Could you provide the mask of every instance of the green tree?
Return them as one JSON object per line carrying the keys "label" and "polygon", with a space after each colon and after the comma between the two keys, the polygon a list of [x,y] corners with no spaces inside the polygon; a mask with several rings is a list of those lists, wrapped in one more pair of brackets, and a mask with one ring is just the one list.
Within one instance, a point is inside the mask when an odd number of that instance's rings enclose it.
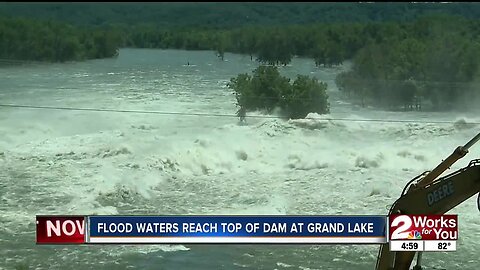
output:
{"label": "green tree", "polygon": [[216,37],[215,46],[215,50],[218,57],[223,61],[225,52],[228,48],[230,46],[229,44],[230,42],[228,34],[224,32],[220,32]]}
{"label": "green tree", "polygon": [[296,79],[291,86],[283,89],[282,96],[280,103],[281,110],[290,118],[296,119],[306,117],[310,113],[327,114],[329,110],[328,96],[326,92],[327,84],[323,82],[319,82],[316,78],[310,78],[304,75],[298,75]]}
{"label": "green tree", "polygon": [[305,117],[308,113],[313,112],[323,114],[329,112],[328,97],[326,93],[327,85],[315,79],[299,75],[292,84],[288,78],[281,76],[277,68],[273,66],[260,66],[254,70],[252,76],[245,74],[240,74],[230,80],[228,87],[234,91],[238,105],[241,109],[236,113],[255,110],[264,110],[270,113],[276,108],[280,109],[282,114],[286,117],[295,119]]}

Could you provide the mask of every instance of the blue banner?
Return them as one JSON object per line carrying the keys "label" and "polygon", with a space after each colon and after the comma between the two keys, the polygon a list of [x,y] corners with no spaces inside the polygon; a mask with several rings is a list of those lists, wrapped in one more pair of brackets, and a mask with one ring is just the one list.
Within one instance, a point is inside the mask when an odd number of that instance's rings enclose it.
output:
{"label": "blue banner", "polygon": [[343,238],[373,238],[386,240],[386,216],[265,216],[260,216],[90,216],[88,220],[89,228],[89,238],[121,238],[125,237],[134,238],[144,237],[187,238],[197,238],[228,237],[233,239],[242,237],[259,238],[271,237],[276,238],[334,237]]}

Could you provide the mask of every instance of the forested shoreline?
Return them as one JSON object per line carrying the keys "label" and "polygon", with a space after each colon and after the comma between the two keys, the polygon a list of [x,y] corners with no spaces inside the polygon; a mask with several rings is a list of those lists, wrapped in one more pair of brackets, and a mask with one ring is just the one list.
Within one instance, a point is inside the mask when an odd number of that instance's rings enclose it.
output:
{"label": "forested shoreline", "polygon": [[335,83],[346,96],[365,106],[371,105],[394,110],[419,110],[428,107],[437,110],[448,109],[465,96],[478,93],[474,85],[477,80],[480,60],[480,20],[470,19],[460,16],[438,14],[419,17],[413,21],[401,22],[386,21],[380,22],[358,22],[273,25],[251,25],[221,29],[204,26],[176,26],[163,27],[153,24],[139,24],[133,25],[117,24],[80,26],[57,21],[17,18],[0,18],[0,59],[60,62],[113,57],[118,53],[118,49],[123,47],[198,50],[213,50],[221,61],[227,52],[250,55],[251,59],[267,65],[288,65],[294,56],[311,58],[317,66],[337,66],[350,59],[353,65],[351,70],[338,75]]}
{"label": "forested shoreline", "polygon": [[117,54],[120,43],[120,39],[105,28],[91,27],[76,27],[65,23],[53,21],[45,21],[17,18],[10,19],[0,18],[0,58],[3,60],[25,60],[55,62],[60,62],[81,60],[113,57]]}

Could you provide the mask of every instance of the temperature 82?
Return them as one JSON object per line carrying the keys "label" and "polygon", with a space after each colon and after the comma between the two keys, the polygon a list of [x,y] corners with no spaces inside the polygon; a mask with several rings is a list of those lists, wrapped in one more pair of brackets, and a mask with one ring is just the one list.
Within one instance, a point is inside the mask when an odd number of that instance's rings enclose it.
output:
{"label": "temperature 82", "polygon": [[451,246],[451,243],[443,242],[439,242],[438,245],[438,249],[440,250],[444,250],[448,249],[449,246]]}

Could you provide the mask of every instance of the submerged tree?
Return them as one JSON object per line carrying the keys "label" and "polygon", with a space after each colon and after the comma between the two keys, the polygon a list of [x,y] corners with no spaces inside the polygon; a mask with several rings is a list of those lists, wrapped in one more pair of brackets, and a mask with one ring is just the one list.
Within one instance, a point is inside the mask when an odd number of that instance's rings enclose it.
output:
{"label": "submerged tree", "polygon": [[304,75],[298,75],[293,84],[289,87],[284,89],[280,103],[280,107],[287,116],[294,119],[299,118],[303,118],[312,112],[320,114],[325,114],[329,112],[328,96],[326,92],[327,84],[323,82],[319,82],[316,78],[311,78]]}
{"label": "submerged tree", "polygon": [[477,80],[480,70],[480,39],[471,33],[475,26],[474,22],[455,17],[438,15],[422,18],[413,23],[407,24],[378,24],[370,29],[373,33],[365,46],[359,50],[353,59],[353,66],[351,70],[336,77],[337,86],[348,95],[368,102],[372,105],[396,110],[402,108],[406,110],[422,108],[422,103],[429,104],[430,109],[441,110],[448,110],[465,97],[474,95],[472,90],[471,83]]}
{"label": "submerged tree", "polygon": [[277,68],[273,66],[266,66],[262,65],[253,71],[253,75],[245,74],[240,74],[229,81],[228,87],[234,91],[238,105],[243,112],[257,110],[264,110],[270,113],[276,108],[280,109],[281,113],[288,118],[296,119],[303,118],[309,113],[313,112],[321,114],[328,113],[329,109],[328,97],[326,93],[327,86],[326,83],[320,82],[316,79],[300,75],[291,83],[289,78],[281,76]]}

